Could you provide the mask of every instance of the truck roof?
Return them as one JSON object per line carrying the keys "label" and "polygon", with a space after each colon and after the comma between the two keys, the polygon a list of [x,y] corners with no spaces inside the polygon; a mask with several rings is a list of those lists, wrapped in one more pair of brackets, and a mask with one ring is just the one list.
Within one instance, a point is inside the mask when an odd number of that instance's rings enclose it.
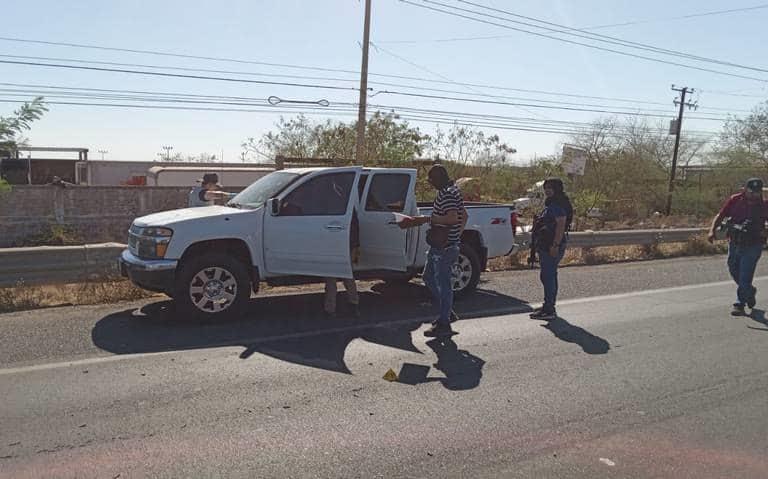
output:
{"label": "truck roof", "polygon": [[[297,174],[302,175],[318,171],[332,170],[335,169],[355,167],[354,165],[343,167],[316,167],[294,168],[287,168],[279,171],[283,171]],[[405,172],[414,172],[417,170],[414,168],[391,168],[369,167],[358,167],[365,171],[390,170],[401,170]]]}

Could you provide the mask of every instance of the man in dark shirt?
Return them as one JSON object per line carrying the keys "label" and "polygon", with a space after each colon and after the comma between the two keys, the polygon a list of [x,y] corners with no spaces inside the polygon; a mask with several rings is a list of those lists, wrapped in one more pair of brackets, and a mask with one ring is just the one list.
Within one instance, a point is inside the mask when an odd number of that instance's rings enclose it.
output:
{"label": "man in dark shirt", "polygon": [[757,263],[761,255],[766,239],[766,231],[765,226],[768,219],[768,204],[762,198],[763,182],[760,178],[750,178],[745,184],[743,191],[730,197],[723,206],[713,221],[708,236],[708,241],[713,242],[715,238],[715,232],[724,220],[728,218],[726,225],[729,243],[728,266],[730,274],[737,285],[737,301],[733,304],[732,315],[740,316],[745,314],[745,305],[752,309],[756,304],[756,289],[752,284]]}
{"label": "man in dark shirt", "polygon": [[450,325],[453,303],[452,271],[459,255],[459,249],[460,237],[467,220],[467,216],[460,190],[450,178],[444,166],[435,164],[430,170],[428,176],[429,182],[438,192],[433,204],[432,214],[428,216],[419,216],[414,218],[411,226],[429,223],[431,228],[447,228],[447,241],[441,245],[430,245],[427,261],[423,275],[423,279],[433,296],[433,302],[438,312],[437,322],[428,330],[424,334],[429,337],[448,336],[455,334]]}
{"label": "man in dark shirt", "polygon": [[220,191],[221,186],[218,183],[219,179],[217,173],[206,173],[201,180],[198,180],[202,185],[193,187],[188,196],[188,207],[193,207],[210,206],[215,204],[215,200],[220,199],[230,199],[236,194]]}

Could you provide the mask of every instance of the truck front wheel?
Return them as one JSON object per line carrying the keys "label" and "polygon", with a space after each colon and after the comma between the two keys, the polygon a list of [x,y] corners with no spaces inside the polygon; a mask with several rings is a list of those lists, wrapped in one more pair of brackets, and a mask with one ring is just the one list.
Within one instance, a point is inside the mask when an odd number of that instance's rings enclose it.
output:
{"label": "truck front wheel", "polygon": [[241,313],[247,305],[250,297],[250,281],[247,269],[240,261],[228,255],[219,253],[209,253],[204,255],[190,258],[184,262],[178,272],[173,297],[175,299],[177,316],[184,319],[207,319],[216,320],[234,317]]}
{"label": "truck front wheel", "polygon": [[460,247],[459,256],[452,270],[452,283],[455,296],[462,296],[475,290],[479,282],[480,276],[481,262],[478,254],[469,244],[461,243]]}

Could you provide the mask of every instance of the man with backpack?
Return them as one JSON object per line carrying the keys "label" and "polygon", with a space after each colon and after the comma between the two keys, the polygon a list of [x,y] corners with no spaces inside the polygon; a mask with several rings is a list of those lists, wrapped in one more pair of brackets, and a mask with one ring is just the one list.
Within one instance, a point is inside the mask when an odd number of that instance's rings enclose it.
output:
{"label": "man with backpack", "polygon": [[563,182],[558,178],[548,178],[543,185],[546,199],[544,209],[534,220],[531,239],[532,251],[531,261],[534,261],[537,254],[541,265],[540,276],[544,291],[544,302],[542,307],[537,309],[529,316],[533,319],[552,320],[558,318],[555,307],[558,289],[558,266],[565,253],[568,232],[573,218],[573,209],[570,201],[564,190]]}
{"label": "man with backpack", "polygon": [[725,227],[729,243],[727,263],[731,277],[737,285],[737,300],[733,305],[731,314],[735,316],[745,316],[745,305],[752,309],[756,306],[756,289],[752,283],[756,267],[766,241],[766,222],[768,218],[768,205],[763,198],[763,181],[759,178],[751,178],[746,181],[743,191],[734,195],[729,198],[713,221],[708,234],[708,241],[714,242],[715,232],[725,220]]}

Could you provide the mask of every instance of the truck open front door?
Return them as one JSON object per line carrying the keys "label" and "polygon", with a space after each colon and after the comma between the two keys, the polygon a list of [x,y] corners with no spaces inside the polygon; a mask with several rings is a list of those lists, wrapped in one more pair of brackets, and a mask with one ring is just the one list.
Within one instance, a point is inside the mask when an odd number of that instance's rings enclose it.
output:
{"label": "truck open front door", "polygon": [[361,248],[360,263],[356,269],[365,270],[383,270],[406,271],[407,263],[407,248],[409,234],[415,231],[402,230],[394,222],[394,213],[410,213],[413,208],[414,196],[412,192],[415,185],[415,171],[374,170],[366,172],[369,176],[362,195],[359,215]]}

